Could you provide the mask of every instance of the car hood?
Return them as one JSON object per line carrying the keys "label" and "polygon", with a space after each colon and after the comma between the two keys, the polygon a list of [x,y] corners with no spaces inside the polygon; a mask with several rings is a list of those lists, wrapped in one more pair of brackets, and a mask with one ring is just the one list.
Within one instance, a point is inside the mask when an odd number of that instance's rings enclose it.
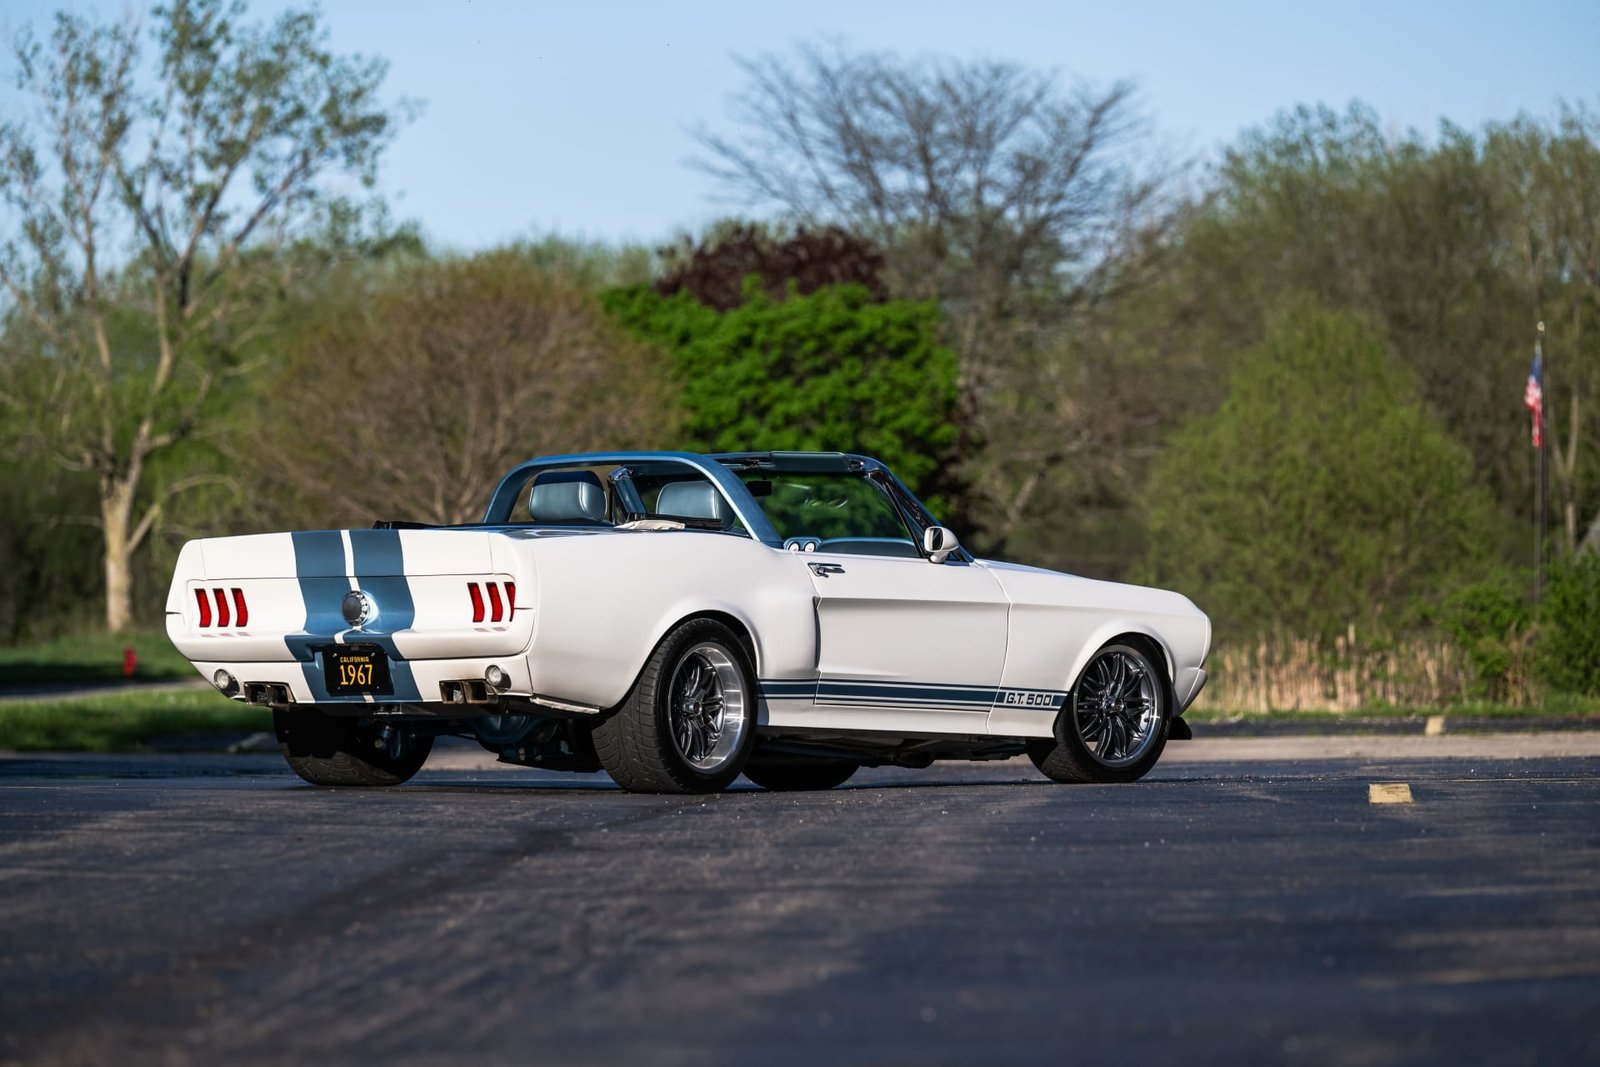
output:
{"label": "car hood", "polygon": [[1116,606],[1133,612],[1172,616],[1205,618],[1204,613],[1187,597],[1174,591],[1153,587],[1094,579],[1032,566],[1000,561],[980,560],[979,564],[990,570],[1012,601],[1017,604],[1036,603],[1064,606]]}

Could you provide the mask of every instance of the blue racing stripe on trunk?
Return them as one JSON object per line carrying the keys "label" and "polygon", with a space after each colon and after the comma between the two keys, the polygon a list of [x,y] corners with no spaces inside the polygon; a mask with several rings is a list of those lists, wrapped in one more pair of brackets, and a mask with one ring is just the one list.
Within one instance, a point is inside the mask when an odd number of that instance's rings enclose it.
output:
{"label": "blue racing stripe on trunk", "polygon": [[285,642],[291,654],[300,661],[305,681],[315,701],[332,700],[326,689],[320,660],[311,649],[312,645],[330,643],[333,635],[346,626],[338,608],[349,587],[347,578],[329,576],[341,574],[344,569],[343,541],[339,531],[310,531],[291,533],[305,617],[301,633],[286,635]]}
{"label": "blue racing stripe on trunk", "polygon": [[406,576],[400,530],[352,530],[350,534],[355,578],[358,586],[371,596],[377,607],[377,618],[360,632],[347,636],[346,641],[376,644],[383,649],[389,659],[394,691],[392,699],[401,702],[416,702],[422,699],[409,663],[400,656],[392,636],[396,632],[410,628],[415,621],[415,605]]}

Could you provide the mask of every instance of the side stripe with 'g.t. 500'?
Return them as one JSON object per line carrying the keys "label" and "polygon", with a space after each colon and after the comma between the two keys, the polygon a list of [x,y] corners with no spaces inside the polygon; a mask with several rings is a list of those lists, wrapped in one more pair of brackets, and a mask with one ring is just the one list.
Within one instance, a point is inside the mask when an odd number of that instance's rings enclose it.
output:
{"label": "side stripe with 'g.t. 500'", "polygon": [[816,680],[761,680],[760,686],[763,696],[770,700],[800,700],[822,706],[896,707],[921,710],[984,711],[999,707],[1028,708],[1051,710],[1063,708],[1067,694],[1061,691],[1002,688],[944,683],[916,682],[912,683],[825,678]]}

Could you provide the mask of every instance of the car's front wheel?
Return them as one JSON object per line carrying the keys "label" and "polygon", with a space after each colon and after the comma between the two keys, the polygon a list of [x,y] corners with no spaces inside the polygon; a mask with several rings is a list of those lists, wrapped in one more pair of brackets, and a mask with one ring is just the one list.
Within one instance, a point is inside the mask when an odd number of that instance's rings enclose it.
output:
{"label": "car's front wheel", "polygon": [[1056,739],[1033,742],[1027,752],[1037,768],[1054,781],[1069,783],[1121,783],[1139,780],[1157,763],[1166,742],[1170,716],[1169,689],[1159,667],[1140,648],[1118,643],[1101,648],[1083,670],[1056,725]]}
{"label": "car's front wheel", "polygon": [[410,779],[422,767],[432,750],[433,736],[396,724],[385,726],[360,723],[357,719],[330,715],[306,708],[278,708],[273,711],[274,727],[279,746],[290,767],[303,779],[316,785],[369,787],[398,785]]}
{"label": "car's front wheel", "polygon": [[748,654],[730,628],[711,619],[694,619],[675,628],[658,645],[622,704],[593,728],[593,741],[602,766],[618,784],[628,791],[658,793],[703,793],[721,791],[742,773],[754,742],[757,701]]}

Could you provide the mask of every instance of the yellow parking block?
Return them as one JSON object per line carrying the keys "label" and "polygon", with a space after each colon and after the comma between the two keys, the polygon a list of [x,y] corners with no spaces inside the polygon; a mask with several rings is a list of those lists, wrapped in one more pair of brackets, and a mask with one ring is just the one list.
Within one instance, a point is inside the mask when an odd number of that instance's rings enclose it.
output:
{"label": "yellow parking block", "polygon": [[1369,787],[1369,804],[1409,804],[1413,802],[1413,798],[1409,785],[1405,783],[1371,783]]}

